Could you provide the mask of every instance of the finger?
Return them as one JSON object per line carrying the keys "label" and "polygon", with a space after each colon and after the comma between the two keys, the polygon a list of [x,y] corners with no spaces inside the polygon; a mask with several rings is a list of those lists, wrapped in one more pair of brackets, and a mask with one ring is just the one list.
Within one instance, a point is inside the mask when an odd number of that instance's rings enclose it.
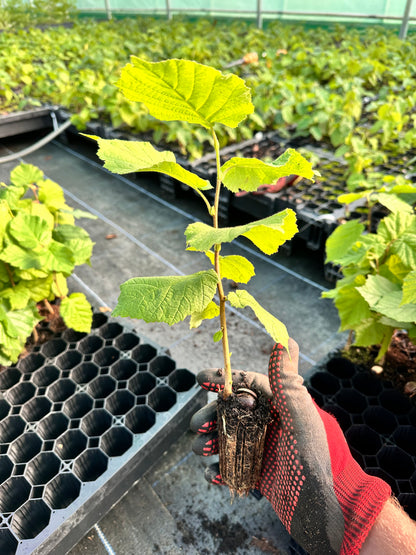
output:
{"label": "finger", "polygon": [[192,449],[195,454],[201,456],[210,456],[218,454],[218,436],[216,433],[200,434],[195,438],[192,444]]}
{"label": "finger", "polygon": [[214,463],[205,468],[204,476],[207,481],[215,485],[227,485],[223,482],[219,469],[219,465],[218,463]]}
{"label": "finger", "polygon": [[273,393],[274,399],[279,405],[285,398],[286,392],[286,388],[289,387],[289,382],[295,383],[304,381],[298,375],[298,369],[299,349],[297,343],[293,340],[289,338],[289,352],[281,344],[277,343],[274,346],[269,361],[269,381],[271,389]]}
{"label": "finger", "polygon": [[307,389],[304,385],[302,376],[298,375],[298,367],[299,349],[297,343],[291,339],[289,341],[289,352],[284,349],[279,343],[275,345],[270,358],[269,369],[269,378],[273,396],[272,405],[279,414],[281,429],[301,432],[311,427],[313,419],[317,417],[320,419],[313,401]]}
{"label": "finger", "polygon": [[202,408],[193,415],[191,419],[190,426],[191,431],[202,434],[213,432],[217,426],[217,402],[213,401]]}
{"label": "finger", "polygon": [[298,374],[299,348],[297,342],[290,338],[288,344],[289,349],[287,351],[280,343],[276,343],[273,348],[272,352],[270,356],[269,367],[269,374],[270,372],[270,367],[278,365],[282,374]]}
{"label": "finger", "polygon": [[[239,370],[234,370],[232,373],[233,386],[240,386],[259,391],[263,393],[267,398],[271,398],[272,394],[267,375],[254,372],[247,372]],[[217,392],[222,390],[224,386],[224,370],[219,368],[207,369],[200,372],[197,376],[197,380],[200,386],[208,391]]]}
{"label": "finger", "polygon": [[208,391],[215,392],[220,392],[224,387],[224,373],[223,369],[219,368],[213,368],[204,370],[198,373],[197,378],[198,384],[204,389]]}

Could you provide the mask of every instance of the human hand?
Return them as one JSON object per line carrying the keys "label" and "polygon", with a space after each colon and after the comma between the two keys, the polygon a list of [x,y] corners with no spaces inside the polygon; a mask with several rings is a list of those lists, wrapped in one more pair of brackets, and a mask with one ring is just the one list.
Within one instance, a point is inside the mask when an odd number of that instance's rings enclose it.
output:
{"label": "human hand", "polygon": [[[391,494],[391,489],[383,480],[366,474],[352,457],[341,429],[335,419],[316,405],[304,385],[302,377],[298,375],[298,347],[295,341],[289,340],[290,357],[281,345],[275,345],[270,358],[268,377],[257,373],[233,372],[234,383],[254,383],[270,400],[272,420],[268,427],[261,477],[257,487],[268,500],[288,531],[297,542],[312,555],[340,554],[349,555],[358,553],[367,535],[384,504]],[[192,449],[198,454],[208,456],[218,453],[216,429],[216,401],[196,412],[191,422],[191,429],[198,433]],[[220,391],[223,386],[223,374],[216,369],[202,371],[197,377],[199,384],[208,391]],[[210,466],[207,470],[207,478],[214,483],[223,483],[217,467]]]}

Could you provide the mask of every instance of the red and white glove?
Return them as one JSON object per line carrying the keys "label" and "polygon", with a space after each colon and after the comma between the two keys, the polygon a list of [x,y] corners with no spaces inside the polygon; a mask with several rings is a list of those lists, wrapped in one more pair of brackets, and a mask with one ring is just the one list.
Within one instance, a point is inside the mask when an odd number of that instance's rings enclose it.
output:
{"label": "red and white glove", "polygon": [[[270,406],[273,419],[268,427],[261,478],[257,487],[268,500],[292,537],[311,555],[353,555],[358,554],[374,522],[391,493],[391,487],[379,478],[366,474],[352,456],[341,429],[334,417],[319,408],[311,397],[298,373],[298,345],[291,339],[289,345],[290,356],[278,343],[273,349],[269,365],[269,377],[256,373],[233,371],[233,382],[255,383],[270,400]],[[199,434],[192,447],[197,454],[208,456],[218,453],[218,441],[216,431],[216,401],[196,412],[191,421],[191,429]],[[223,386],[223,373],[211,368],[200,373],[197,378],[203,388],[210,391],[220,391]],[[223,483],[216,464],[207,469],[206,477],[213,483]]]}

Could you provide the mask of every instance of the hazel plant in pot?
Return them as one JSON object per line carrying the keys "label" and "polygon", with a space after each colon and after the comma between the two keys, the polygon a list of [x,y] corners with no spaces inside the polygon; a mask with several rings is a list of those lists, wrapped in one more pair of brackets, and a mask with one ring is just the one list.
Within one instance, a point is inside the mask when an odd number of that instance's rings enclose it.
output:
{"label": "hazel plant in pot", "polygon": [[47,339],[39,337],[37,324],[44,320],[55,323],[59,322],[79,332],[89,332],[92,324],[92,309],[84,294],[76,292],[69,293],[67,279],[78,265],[89,263],[92,252],[93,244],[87,232],[74,223],[77,218],[96,218],[87,212],[75,210],[66,204],[62,188],[56,183],[45,177],[40,169],[32,165],[22,163],[11,171],[9,184],[0,183],[0,365],[8,366],[17,361],[24,352],[28,341],[37,343]]}
{"label": "hazel plant in pot", "polygon": [[391,212],[379,222],[375,232],[370,232],[371,217],[365,224],[352,219],[335,229],[326,242],[326,260],[340,267],[343,277],[337,281],[335,288],[323,293],[323,297],[332,299],[338,311],[340,319],[340,331],[350,331],[345,351],[347,357],[356,359],[366,366],[372,367],[377,373],[381,373],[406,390],[406,383],[412,382],[416,385],[416,217],[414,206],[416,199],[416,188],[412,183],[400,183],[381,186],[378,190],[340,195],[339,200],[345,204],[366,196],[370,209],[377,202]]}
{"label": "hazel plant in pot", "polygon": [[[245,237],[267,255],[271,255],[297,232],[295,212],[288,209],[258,221],[234,227],[218,227],[218,217],[221,187],[225,187],[233,193],[240,191],[252,192],[262,185],[274,182],[282,177],[294,174],[310,179],[314,176],[311,164],[292,148],[270,164],[257,159],[233,158],[221,165],[219,144],[216,130],[218,126],[236,127],[254,110],[250,92],[241,78],[192,61],[175,59],[151,63],[133,56],[130,63],[123,68],[118,86],[124,95],[130,100],[143,103],[151,115],[163,121],[180,121],[201,126],[209,131],[215,152],[217,175],[215,186],[178,164],[172,151],[158,151],[148,142],[108,140],[88,135],[99,143],[98,155],[110,171],[121,174],[136,172],[157,172],[166,174],[192,188],[202,199],[212,220],[212,225],[199,222],[191,223],[185,230],[187,250],[204,252],[213,265],[212,269],[184,276],[134,277],[121,285],[121,293],[113,315],[142,319],[147,322],[164,322],[171,325],[190,317],[190,328],[196,328],[206,319],[219,318],[218,331],[213,335],[214,342],[222,341],[225,387],[219,394],[219,441],[221,474],[233,493],[246,494],[257,482],[261,468],[262,451],[269,414],[268,401],[260,398],[258,393],[247,388],[235,392],[233,385],[226,317],[226,304],[239,309],[250,307],[274,340],[287,348],[288,334],[284,324],[262,307],[246,289],[237,289],[225,295],[223,281],[228,279],[238,284],[246,284],[255,274],[253,265],[244,257],[235,255],[221,256],[221,246],[239,237]],[[236,423],[232,423],[229,415],[237,405],[239,413]],[[257,427],[255,438],[248,436]],[[205,193],[212,189],[210,198]],[[248,454],[243,447],[252,449]]]}

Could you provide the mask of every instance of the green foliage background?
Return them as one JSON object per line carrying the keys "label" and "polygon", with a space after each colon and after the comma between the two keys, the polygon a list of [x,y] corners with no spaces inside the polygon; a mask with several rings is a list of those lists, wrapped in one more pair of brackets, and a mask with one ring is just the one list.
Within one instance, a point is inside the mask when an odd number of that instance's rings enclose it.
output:
{"label": "green foliage background", "polygon": [[244,21],[229,22],[198,20],[191,22],[175,17],[170,21],[142,17],[99,23],[91,20],[75,21],[71,28],[62,27],[18,29],[0,33],[0,113],[16,110],[41,103],[61,104],[74,114],[73,120],[81,129],[87,122],[97,118],[116,127],[146,136],[155,143],[171,143],[174,149],[193,158],[212,148],[212,140],[207,130],[187,122],[161,122],[152,117],[144,104],[130,102],[116,86],[122,67],[132,54],[151,61],[173,58],[187,58],[222,70],[248,52],[258,52],[258,63],[235,65],[226,71],[242,76],[253,93],[255,111],[238,128],[224,127],[219,132],[220,147],[250,137],[258,130],[274,129],[284,136],[312,137],[343,155],[348,163],[346,176],[351,189],[371,179],[374,167],[389,166],[399,156],[407,163],[412,158],[411,149],[416,148],[415,115],[413,108],[416,102],[416,34],[410,34],[406,41],[400,41],[396,32],[385,28],[367,27],[364,31],[338,26],[322,29],[307,29],[299,25],[272,21],[264,31]]}

